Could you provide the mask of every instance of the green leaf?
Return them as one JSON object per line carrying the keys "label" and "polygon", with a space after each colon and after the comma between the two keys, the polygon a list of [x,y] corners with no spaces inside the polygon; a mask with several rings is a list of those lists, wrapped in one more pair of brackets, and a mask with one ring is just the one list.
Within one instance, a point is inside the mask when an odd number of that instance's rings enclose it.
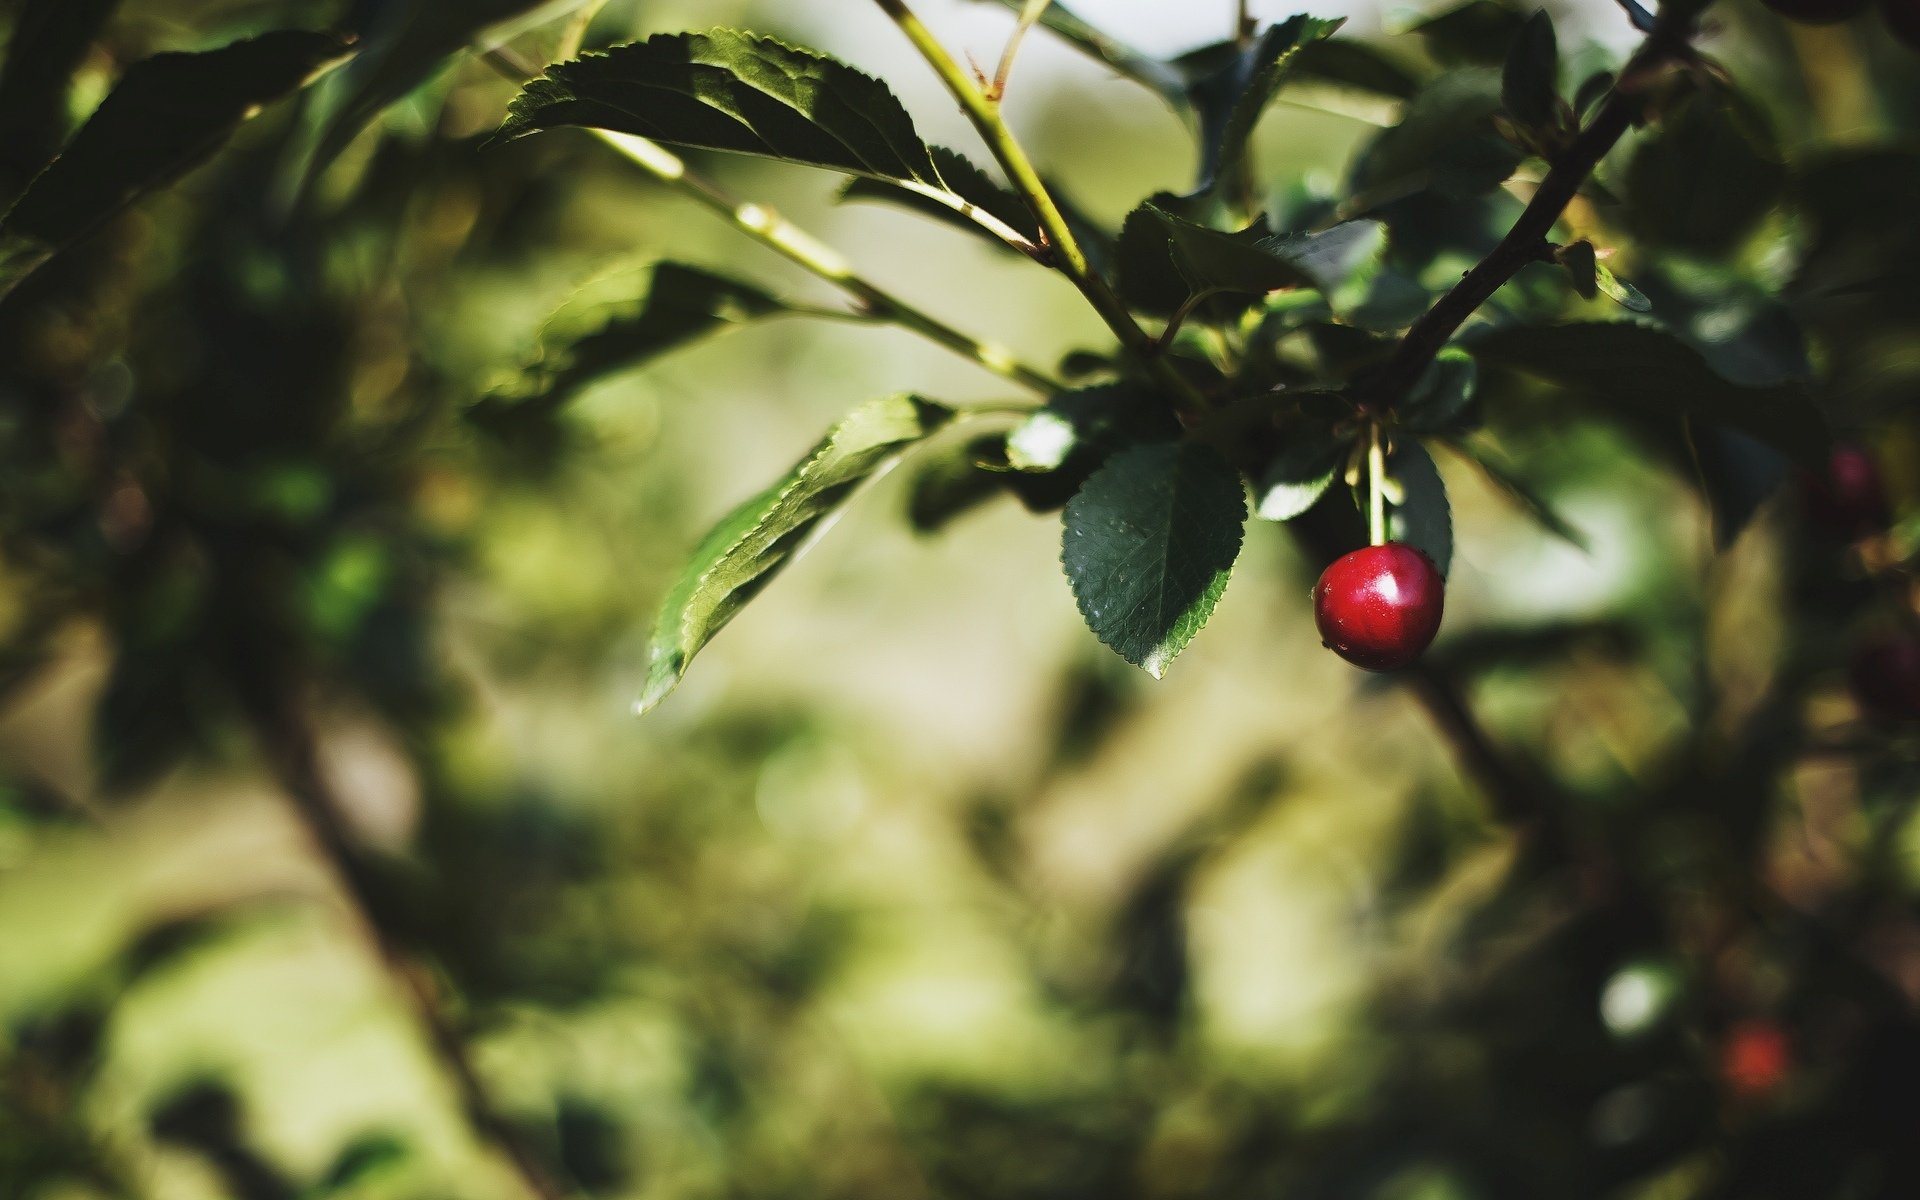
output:
{"label": "green leaf", "polygon": [[1409,98],[1418,90],[1420,77],[1376,44],[1352,38],[1331,38],[1302,46],[1292,63],[1292,71],[1303,79],[1345,90],[1364,92],[1391,99],[1402,100]]}
{"label": "green leaf", "polygon": [[814,450],[773,486],[737,508],[707,535],[665,599],[650,642],[647,679],[635,710],[644,714],[665,698],[682,678],[690,660],[736,613],[797,556],[862,483],[896,460],[907,448],[941,428],[954,414],[948,407],[913,396],[896,396],[863,404],[841,421]]}
{"label": "green leaf", "polygon": [[1599,295],[1598,278],[1598,262],[1595,249],[1591,243],[1583,239],[1560,247],[1555,252],[1555,258],[1566,272],[1576,292],[1584,299],[1594,299]]}
{"label": "green leaf", "polygon": [[1450,346],[1442,349],[1407,396],[1395,409],[1405,427],[1420,432],[1436,432],[1445,430],[1457,423],[1470,406],[1478,375],[1477,363],[1469,352],[1459,346]]}
{"label": "green leaf", "polygon": [[1502,100],[1507,115],[1529,131],[1547,131],[1557,128],[1560,108],[1559,85],[1559,59],[1556,36],[1551,18],[1545,10],[1538,10],[1522,27],[1513,41],[1503,67]]}
{"label": "green leaf", "polygon": [[952,192],[904,108],[883,83],[833,59],[768,38],[727,28],[699,33],[663,34],[551,67],[514,100],[496,140],[507,140],[562,126],[585,126],[637,135],[663,143],[779,159],[948,193]]}
{"label": "green leaf", "polygon": [[542,338],[542,353],[513,391],[490,398],[489,403],[536,404],[556,409],[604,377],[636,367],[703,336],[791,310],[786,304],[758,287],[689,265],[664,261],[645,270],[636,281],[624,276],[612,281],[625,293],[614,299],[583,303],[571,302],[550,320]]}
{"label": "green leaf", "polygon": [[1006,438],[1005,451],[1008,465],[1018,472],[1051,474],[1072,493],[1116,451],[1142,442],[1170,440],[1178,436],[1181,428],[1165,399],[1156,392],[1132,384],[1108,384],[1055,394],[1044,407],[1013,430]]}
{"label": "green leaf", "polygon": [[1635,313],[1652,312],[1653,304],[1630,283],[1619,278],[1606,265],[1595,262],[1595,282],[1597,289],[1622,306]]}
{"label": "green leaf", "polygon": [[282,30],[200,53],[163,53],[133,64],[63,151],[32,183],[0,223],[0,296],[6,293],[54,254],[82,238],[138,200],[169,183],[216,152],[237,127],[269,103],[298,88],[345,53],[345,45],[329,34]]}
{"label": "green leaf", "polygon": [[1693,416],[1743,432],[1810,466],[1818,466],[1831,439],[1824,420],[1802,384],[1790,382],[1764,386],[1739,386],[1715,372],[1701,354],[1672,333],[1650,324],[1623,321],[1544,326],[1515,326],[1490,331],[1473,342],[1472,351],[1483,367],[1499,367],[1531,375],[1605,405],[1676,420]]}
{"label": "green leaf", "polygon": [[71,78],[120,0],[22,0],[12,6],[14,10],[0,82],[0,205],[11,199],[26,182],[52,159],[68,130],[68,104]]}
{"label": "green leaf", "polygon": [[1188,91],[1200,125],[1201,163],[1196,194],[1203,194],[1223,183],[1230,190],[1245,187],[1246,148],[1260,117],[1277,92],[1302,48],[1329,38],[1344,22],[1344,18],[1327,20],[1298,15],[1268,29],[1250,46],[1243,48],[1232,42],[1194,52],[1175,63],[1193,78]]}
{"label": "green leaf", "polygon": [[1643,140],[1626,166],[1623,213],[1632,232],[1646,245],[1712,256],[1732,253],[1776,207],[1786,184],[1786,171],[1764,115],[1754,103],[1729,90],[1715,95],[1697,94],[1665,117],[1652,136]]}
{"label": "green leaf", "polygon": [[1007,469],[1004,463],[1004,437],[992,434],[924,456],[907,487],[907,515],[910,526],[917,534],[928,535],[942,531],[955,520],[1007,492]]}
{"label": "green leaf", "polygon": [[1282,434],[1282,447],[1260,472],[1255,487],[1255,515],[1267,521],[1287,521],[1299,516],[1313,506],[1331,485],[1347,455],[1352,439],[1336,437],[1328,427],[1297,422]]}
{"label": "green leaf", "polygon": [[1498,65],[1503,61],[1504,48],[1510,46],[1525,24],[1525,17],[1517,8],[1497,0],[1467,0],[1467,2],[1410,26],[1407,31],[1419,35],[1432,57],[1444,64]]}
{"label": "green leaf", "polygon": [[1355,163],[1352,190],[1374,205],[1429,190],[1451,199],[1467,199],[1496,188],[1522,160],[1522,153],[1497,135],[1492,120],[1501,107],[1501,74],[1495,70],[1463,67],[1441,75],[1424,87],[1408,104],[1400,122],[1377,135]]}
{"label": "green leaf", "polygon": [[1238,232],[1223,232],[1189,221],[1150,202],[1132,213],[1121,231],[1121,295],[1139,310],[1166,316],[1191,295],[1206,290],[1259,295],[1277,289],[1310,287],[1331,295],[1381,253],[1385,240],[1384,225],[1370,220],[1344,222],[1324,231],[1273,236],[1260,221]]}
{"label": "green leaf", "polygon": [[581,5],[585,0],[422,0],[382,0],[380,4],[360,6],[372,13],[360,29],[356,57],[317,97],[318,111],[311,150],[299,165],[300,187],[333,162],[348,144],[378,113],[438,72],[452,55],[476,43],[499,44],[518,32]]}
{"label": "green leaf", "polygon": [[1158,679],[1205,623],[1225,589],[1245,532],[1246,499],[1239,475],[1215,449],[1191,442],[1160,442],[1135,447],[1111,458],[1066,506],[1062,561],[1082,615],[1102,642]]}
{"label": "green leaf", "polygon": [[1491,446],[1477,439],[1441,443],[1477,469],[1492,487],[1524,514],[1548,532],[1585,552],[1591,549],[1584,533],[1560,514],[1549,501],[1511,466],[1504,456]]}
{"label": "green leaf", "polygon": [[1450,505],[1444,483],[1430,455],[1416,439],[1404,438],[1398,440],[1388,460],[1388,477],[1398,483],[1402,496],[1389,512],[1388,533],[1390,539],[1413,546],[1427,554],[1443,576],[1449,575],[1453,552],[1453,535]]}
{"label": "green leaf", "polygon": [[929,154],[950,195],[946,196],[929,195],[924,188],[905,187],[893,180],[857,176],[848,182],[838,194],[841,201],[869,200],[894,203],[981,236],[1001,249],[1013,248],[1012,243],[997,235],[972,214],[977,211],[1036,245],[1040,239],[1038,224],[1019,196],[992,180],[983,170],[958,153],[939,146],[929,146]]}

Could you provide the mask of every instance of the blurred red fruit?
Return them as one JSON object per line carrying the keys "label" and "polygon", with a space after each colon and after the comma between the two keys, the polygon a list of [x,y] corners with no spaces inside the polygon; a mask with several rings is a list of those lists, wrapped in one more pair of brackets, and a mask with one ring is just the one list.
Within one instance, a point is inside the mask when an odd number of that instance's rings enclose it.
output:
{"label": "blurred red fruit", "polygon": [[1720,1073],[1726,1088],[1742,1098],[1756,1099],[1771,1094],[1783,1084],[1792,1067],[1792,1049],[1787,1034],[1777,1022],[1764,1019],[1748,1019],[1736,1023],[1729,1031],[1721,1049]]}
{"label": "blurred red fruit", "polygon": [[1920,720],[1920,637],[1904,632],[1884,632],[1868,637],[1857,649],[1850,665],[1849,682],[1854,698],[1869,715],[1892,720]]}
{"label": "blurred red fruit", "polygon": [[1857,445],[1842,443],[1832,448],[1824,477],[1807,471],[1801,476],[1806,510],[1812,520],[1834,535],[1852,538],[1884,528],[1891,519],[1891,512],[1877,462],[1869,451]]}

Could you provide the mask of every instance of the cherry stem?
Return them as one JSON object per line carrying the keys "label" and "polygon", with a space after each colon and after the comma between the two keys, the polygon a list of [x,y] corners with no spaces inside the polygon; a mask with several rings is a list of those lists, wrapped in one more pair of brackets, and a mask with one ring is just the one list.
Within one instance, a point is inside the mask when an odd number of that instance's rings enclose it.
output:
{"label": "cherry stem", "polygon": [[1369,529],[1370,545],[1381,545],[1387,542],[1385,504],[1385,462],[1384,443],[1380,424],[1376,421],[1369,424],[1368,470],[1369,490]]}

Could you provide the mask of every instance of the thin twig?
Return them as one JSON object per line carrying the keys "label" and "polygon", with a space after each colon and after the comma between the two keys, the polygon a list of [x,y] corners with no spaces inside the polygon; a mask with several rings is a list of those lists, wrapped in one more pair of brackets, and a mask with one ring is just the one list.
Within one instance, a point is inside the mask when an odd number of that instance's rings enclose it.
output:
{"label": "thin twig", "polygon": [[1238,0],[1234,36],[1236,41],[1244,48],[1252,45],[1258,30],[1258,20],[1251,12],[1251,0]]}
{"label": "thin twig", "polygon": [[1028,0],[1021,12],[1002,54],[992,82],[986,93],[989,100],[997,104],[1004,100],[1008,80],[1020,46],[1026,35],[1044,14],[1052,0]]}
{"label": "thin twig", "polygon": [[1519,218],[1498,245],[1409,328],[1379,371],[1364,382],[1362,400],[1376,409],[1387,409],[1404,397],[1451,337],[1493,294],[1522,268],[1540,258],[1552,228],[1596,166],[1639,117],[1645,100],[1638,92],[1649,72],[1684,47],[1687,27],[1678,24],[1664,9],[1661,23],[1621,73],[1615,88],[1591,122],[1557,159]]}
{"label": "thin twig", "polygon": [[1207,409],[1207,401],[1167,358],[1154,353],[1154,342],[1103,278],[1094,271],[1070,226],[1025,151],[1005,121],[999,107],[901,0],[874,0],[905,35],[948,88],[1035,217],[1054,252],[1054,263],[1075,285],[1129,353],[1165,389],[1176,408],[1190,416]]}
{"label": "thin twig", "polygon": [[[738,198],[690,168],[680,157],[649,139],[595,128],[589,131],[660,181],[674,186],[772,249],[853,297],[865,312],[878,319],[909,329],[1001,376],[1045,395],[1064,390],[1066,385],[1022,361],[1006,347],[969,336],[865,278],[842,254],[765,206]],[[519,84],[540,73],[537,68],[498,48],[483,53],[483,59],[497,72]]]}

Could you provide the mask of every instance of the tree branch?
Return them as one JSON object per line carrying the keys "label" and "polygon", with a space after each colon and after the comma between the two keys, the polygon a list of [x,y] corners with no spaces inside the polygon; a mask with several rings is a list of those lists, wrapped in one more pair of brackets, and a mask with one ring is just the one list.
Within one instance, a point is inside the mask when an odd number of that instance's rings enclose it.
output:
{"label": "tree branch", "polygon": [[1618,82],[1594,118],[1558,158],[1515,224],[1492,251],[1412,325],[1377,372],[1361,384],[1360,402],[1381,411],[1389,408],[1407,394],[1454,333],[1507,281],[1545,252],[1549,233],[1591,172],[1640,116],[1644,101],[1638,90],[1649,73],[1684,48],[1690,24],[1683,24],[1664,8],[1658,26],[1622,71]]}

